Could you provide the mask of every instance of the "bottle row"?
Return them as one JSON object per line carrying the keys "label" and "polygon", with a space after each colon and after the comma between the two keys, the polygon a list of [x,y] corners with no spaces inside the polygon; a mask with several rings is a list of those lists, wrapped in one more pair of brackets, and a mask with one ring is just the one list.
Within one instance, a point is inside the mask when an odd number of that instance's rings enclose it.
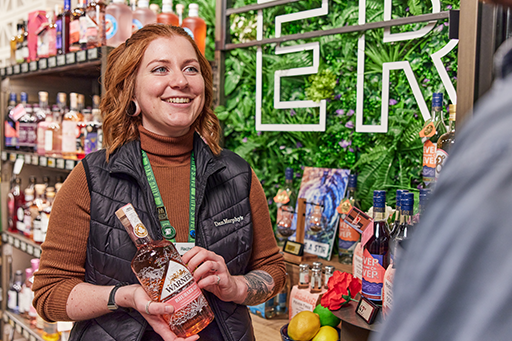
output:
{"label": "bottle row", "polygon": [[15,177],[11,184],[11,188],[8,194],[7,201],[8,214],[7,221],[8,225],[7,230],[13,233],[22,235],[40,245],[45,239],[54,198],[61,187],[64,180],[62,176],[58,177],[54,187],[51,187],[49,177],[43,177],[44,183],[36,184],[36,177],[32,176],[29,179],[29,184],[23,191],[22,188],[21,178]]}
{"label": "bottle row", "polygon": [[[32,303],[34,296],[32,289],[32,285],[34,280],[34,273],[39,269],[39,259],[35,258],[30,261],[31,267],[21,270],[16,270],[13,277],[11,274],[7,295],[7,309],[16,316],[19,316],[28,319],[28,323],[31,328],[35,328],[41,332],[41,338],[44,340],[50,340],[54,341],[63,340],[67,340],[69,335],[69,331],[72,325],[71,323],[64,323],[65,325],[59,327],[60,322],[54,323],[45,321],[40,317]],[[9,330],[8,333],[13,333],[13,330]],[[7,333],[4,330],[4,335]],[[67,331],[60,331],[58,329]]]}
{"label": "bottle row", "polygon": [[10,40],[11,55],[10,60],[11,65],[26,63],[40,59],[107,45],[115,47],[122,43],[131,36],[131,34],[147,24],[156,23],[168,24],[183,27],[193,38],[203,54],[205,50],[206,22],[198,16],[199,8],[198,4],[190,4],[188,16],[183,19],[184,5],[176,5],[177,15],[173,11],[173,0],[163,0],[161,14],[158,7],[149,6],[149,0],[130,1],[131,8],[127,5],[125,0],[115,0],[107,6],[103,0],[79,0],[77,7],[71,10],[71,0],[64,0],[64,6],[56,5],[54,10],[37,10],[29,13],[27,22],[22,20],[17,24],[17,32]]}
{"label": "bottle row", "polygon": [[21,102],[17,104],[17,93],[10,93],[7,114],[4,121],[4,145],[6,150],[16,150],[36,153],[41,156],[54,157],[60,157],[73,160],[82,159],[87,154],[102,148],[102,142],[103,138],[101,113],[99,109],[99,96],[93,95],[93,107],[84,107],[85,96],[77,93],[69,93],[70,104],[68,109],[67,102],[67,94],[62,92],[57,94],[57,103],[50,108],[48,104],[48,93],[44,91],[39,91],[39,104],[27,104],[28,96],[23,91],[20,95]]}

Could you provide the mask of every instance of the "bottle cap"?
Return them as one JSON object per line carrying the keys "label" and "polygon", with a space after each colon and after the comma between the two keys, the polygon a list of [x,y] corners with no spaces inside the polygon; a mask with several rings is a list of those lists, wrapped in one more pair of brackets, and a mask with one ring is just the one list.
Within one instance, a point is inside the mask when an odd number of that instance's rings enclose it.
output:
{"label": "bottle cap", "polygon": [[33,175],[29,177],[29,182],[30,184],[34,184],[38,181],[37,180],[36,176],[33,176]]}
{"label": "bottle cap", "polygon": [[15,92],[11,92],[10,95],[10,101],[12,101],[16,102],[17,100],[17,94]]}
{"label": "bottle cap", "polygon": [[56,183],[55,185],[55,189],[57,193],[58,192],[62,186],[64,184],[60,183]]}
{"label": "bottle cap", "polygon": [[52,199],[55,198],[56,193],[54,192],[47,192],[46,195],[48,199]]}
{"label": "bottle cap", "polygon": [[181,4],[177,4],[176,7],[176,11],[178,14],[182,14],[184,10],[184,8],[185,6]]}
{"label": "bottle cap", "polygon": [[154,13],[158,15],[160,12],[160,6],[157,4],[150,4],[149,7],[149,9],[153,11]]}
{"label": "bottle cap", "polygon": [[138,3],[138,8],[149,8],[149,1],[147,0],[139,0]]}
{"label": "bottle cap", "polygon": [[35,186],[35,190],[38,195],[43,195],[45,193],[46,187],[44,184],[36,184]]}
{"label": "bottle cap", "polygon": [[39,100],[43,102],[47,102],[48,100],[48,92],[44,91],[40,91],[39,93],[38,91]]}
{"label": "bottle cap", "polygon": [[67,94],[63,92],[59,92],[57,95],[57,104],[61,104],[61,105],[65,106],[67,101]]}
{"label": "bottle cap", "polygon": [[285,179],[288,180],[293,180],[293,169],[289,167],[285,169]]}
{"label": "bottle cap", "polygon": [[16,177],[14,181],[16,184],[20,184],[21,186],[21,178],[17,177]]}
{"label": "bottle cap", "polygon": [[188,16],[191,17],[198,17],[199,5],[195,3],[191,3],[190,5],[189,3],[189,12]]}
{"label": "bottle cap", "polygon": [[25,102],[24,103],[28,102],[28,94],[25,92],[21,92],[20,95],[21,102]]}
{"label": "bottle cap", "polygon": [[100,96],[98,95],[94,95],[93,98],[93,109],[95,109],[99,108],[100,102]]}
{"label": "bottle cap", "polygon": [[71,0],[65,0],[64,3],[64,10],[66,11],[70,11],[71,7]]}
{"label": "bottle cap", "polygon": [[386,192],[382,190],[376,190],[375,189],[373,198],[374,208],[385,208],[386,198]]}
{"label": "bottle cap", "polygon": [[414,202],[414,194],[412,193],[402,193],[401,202],[401,207],[402,211],[406,212],[410,212],[413,210]]}
{"label": "bottle cap", "polygon": [[402,194],[409,192],[407,191],[409,190],[398,189],[396,192],[396,207],[399,208],[401,207],[401,202]]}
{"label": "bottle cap", "polygon": [[456,119],[456,105],[454,104],[450,104],[449,107],[449,120],[451,121],[455,121]]}
{"label": "bottle cap", "polygon": [[427,202],[429,198],[431,192],[430,189],[420,189],[419,202],[420,205],[424,206]]}
{"label": "bottle cap", "polygon": [[76,93],[70,93],[70,107],[74,109],[78,108],[77,107],[78,101],[78,94]]}
{"label": "bottle cap", "polygon": [[30,188],[26,188],[24,192],[25,194],[25,196],[33,196],[34,194],[34,189]]}
{"label": "bottle cap", "polygon": [[25,278],[28,280],[31,276],[32,278],[32,268],[26,268],[25,271]]}
{"label": "bottle cap", "polygon": [[434,93],[432,99],[432,107],[442,107],[443,101],[443,94],[441,93]]}
{"label": "bottle cap", "polygon": [[348,188],[353,188],[354,190],[357,186],[357,174],[353,173],[349,175],[348,180]]}
{"label": "bottle cap", "polygon": [[33,273],[38,270],[39,266],[40,260],[39,258],[33,258],[35,259],[31,259],[31,267],[33,271]]}

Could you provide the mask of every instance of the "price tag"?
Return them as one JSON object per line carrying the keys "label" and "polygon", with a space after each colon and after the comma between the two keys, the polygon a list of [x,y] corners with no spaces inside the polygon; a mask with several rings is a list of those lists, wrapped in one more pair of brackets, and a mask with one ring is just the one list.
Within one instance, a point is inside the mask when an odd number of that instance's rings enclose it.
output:
{"label": "price tag", "polygon": [[20,334],[22,333],[22,326],[20,324],[16,324],[15,327],[16,332]]}
{"label": "price tag", "polygon": [[28,330],[24,329],[23,332],[23,336],[25,339],[29,339],[30,334],[29,334]]}
{"label": "price tag", "polygon": [[39,158],[39,165],[45,167],[47,166],[47,158],[42,156],[42,157]]}
{"label": "price tag", "polygon": [[8,156],[7,152],[3,151],[2,150],[1,157],[2,161],[7,161]]}
{"label": "price tag", "polygon": [[85,50],[81,50],[83,51],[78,51],[76,54],[77,63],[78,62],[85,62],[87,59],[87,54]]}
{"label": "price tag", "polygon": [[69,170],[73,170],[73,169],[75,166],[75,164],[73,160],[66,160],[65,165],[65,169]]}
{"label": "price tag", "polygon": [[14,247],[19,249],[20,247],[20,240],[16,238],[14,240]]}
{"label": "price tag", "polygon": [[39,157],[37,155],[33,155],[32,157],[31,155],[31,164],[34,165],[38,165],[39,163]]}
{"label": "price tag", "polygon": [[51,67],[56,67],[57,65],[57,60],[55,56],[48,58],[48,67],[53,68]]}
{"label": "price tag", "polygon": [[64,55],[58,55],[57,58],[57,65],[60,66],[64,66],[66,63],[66,56]]}
{"label": "price tag", "polygon": [[47,161],[47,167],[54,168],[55,168],[55,158],[48,158]]}
{"label": "price tag", "polygon": [[28,63],[25,63],[21,64],[21,72],[24,73],[28,72],[29,71],[29,67]]}
{"label": "price tag", "polygon": [[11,162],[15,162],[17,157],[17,154],[16,153],[13,153],[9,154],[9,159]]}
{"label": "price tag", "polygon": [[2,241],[5,243],[7,243],[8,239],[8,237],[7,233],[3,232],[5,233],[2,233]]}
{"label": "price tag", "polygon": [[3,319],[5,323],[7,323],[9,319],[7,314],[5,311],[3,314]]}
{"label": "price tag", "polygon": [[367,324],[372,324],[375,320],[380,308],[372,302],[366,298],[362,297],[356,309],[356,314],[363,318]]}
{"label": "price tag", "polygon": [[27,246],[26,242],[22,241],[20,243],[20,250],[23,250],[21,251],[26,252],[27,248]]}
{"label": "price tag", "polygon": [[13,328],[14,326],[15,325],[13,320],[9,318],[9,323]]}
{"label": "price tag", "polygon": [[46,59],[40,59],[38,63],[39,63],[39,69],[43,70],[48,68],[48,60]]}
{"label": "price tag", "polygon": [[8,238],[8,243],[11,245],[13,245],[14,241],[14,238],[13,237],[9,235]]}
{"label": "price tag", "polygon": [[30,335],[29,341],[37,341],[36,337],[34,335]]}
{"label": "price tag", "polygon": [[76,57],[75,53],[71,52],[73,53],[70,53],[66,54],[66,64],[72,64],[76,63],[76,58],[74,57]]}
{"label": "price tag", "polygon": [[18,64],[19,65],[15,65],[13,68],[14,75],[15,74],[19,74],[20,72],[20,65]]}
{"label": "price tag", "polygon": [[37,61],[34,61],[30,62],[29,67],[30,65],[30,71],[37,71],[38,64]]}
{"label": "price tag", "polygon": [[41,249],[39,247],[35,247],[33,252],[33,256],[37,258],[39,258],[41,254]]}
{"label": "price tag", "polygon": [[16,175],[18,175],[20,174],[24,164],[24,158],[17,158],[14,165],[13,169],[13,173]]}
{"label": "price tag", "polygon": [[31,164],[32,156],[28,154],[25,154],[24,156],[25,164]]}
{"label": "price tag", "polygon": [[32,245],[28,244],[27,245],[27,251],[26,249],[27,254],[32,255],[33,255],[34,251],[34,247]]}
{"label": "price tag", "polygon": [[92,49],[87,50],[87,56],[88,60],[98,59],[98,48],[94,48]]}
{"label": "price tag", "polygon": [[11,67],[7,67],[6,70],[6,74],[8,75],[12,75],[13,73],[13,68]]}
{"label": "price tag", "polygon": [[3,76],[1,77],[5,76],[6,72],[6,69],[5,68],[1,68],[0,71],[0,76]]}
{"label": "price tag", "polygon": [[65,160],[63,159],[56,159],[56,168],[63,169],[65,168]]}

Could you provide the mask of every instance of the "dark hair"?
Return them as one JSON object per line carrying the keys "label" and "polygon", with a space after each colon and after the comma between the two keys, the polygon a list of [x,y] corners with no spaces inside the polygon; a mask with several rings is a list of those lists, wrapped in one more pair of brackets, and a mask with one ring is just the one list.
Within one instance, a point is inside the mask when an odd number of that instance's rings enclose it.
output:
{"label": "dark hair", "polygon": [[211,108],[213,101],[213,85],[212,72],[209,62],[202,54],[193,40],[186,31],[179,27],[159,24],[149,24],[140,29],[122,44],[116,48],[109,54],[104,78],[105,95],[102,100],[100,107],[104,118],[103,127],[104,138],[103,142],[106,149],[107,157],[119,147],[130,141],[137,139],[139,135],[138,127],[142,122],[141,115],[135,116],[129,116],[127,112],[134,97],[136,75],[148,45],[155,39],[163,37],[171,38],[177,35],[185,38],[191,43],[197,55],[205,85],[205,101],[201,113],[191,127],[197,131],[207,143],[214,154],[218,155],[221,150],[219,145],[220,135],[220,126],[219,121]]}

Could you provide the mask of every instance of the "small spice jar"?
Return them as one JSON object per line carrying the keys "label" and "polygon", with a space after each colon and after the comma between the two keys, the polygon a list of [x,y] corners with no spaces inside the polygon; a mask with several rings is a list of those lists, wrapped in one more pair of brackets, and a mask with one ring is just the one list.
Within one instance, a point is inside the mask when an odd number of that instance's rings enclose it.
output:
{"label": "small spice jar", "polygon": [[299,281],[298,288],[301,289],[305,289],[309,288],[310,281],[309,274],[309,265],[307,264],[300,264],[299,267]]}
{"label": "small spice jar", "polygon": [[328,284],[329,278],[331,278],[333,274],[334,270],[334,268],[335,267],[327,265],[329,266],[325,266],[324,283],[324,288],[327,289],[328,289]]}
{"label": "small spice jar", "polygon": [[312,273],[310,287],[310,292],[313,293],[320,293],[322,290],[322,270],[317,268],[316,269],[312,269]]}

